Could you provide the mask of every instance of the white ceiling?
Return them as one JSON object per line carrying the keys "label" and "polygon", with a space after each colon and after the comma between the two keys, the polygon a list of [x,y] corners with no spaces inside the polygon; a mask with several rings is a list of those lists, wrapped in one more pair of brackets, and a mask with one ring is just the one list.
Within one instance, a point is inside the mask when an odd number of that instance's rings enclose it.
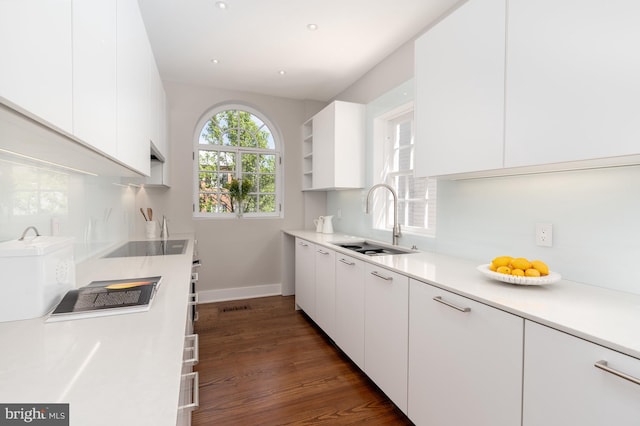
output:
{"label": "white ceiling", "polygon": [[[388,55],[420,32],[461,0],[224,0],[229,5],[226,10],[218,9],[215,0],[138,0],[160,73],[163,80],[223,88],[297,99],[328,101],[348,87]],[[316,24],[319,28],[313,32],[307,29],[307,24]],[[217,59],[219,63],[213,64],[211,59]],[[280,75],[279,70],[285,70],[286,74]]]}

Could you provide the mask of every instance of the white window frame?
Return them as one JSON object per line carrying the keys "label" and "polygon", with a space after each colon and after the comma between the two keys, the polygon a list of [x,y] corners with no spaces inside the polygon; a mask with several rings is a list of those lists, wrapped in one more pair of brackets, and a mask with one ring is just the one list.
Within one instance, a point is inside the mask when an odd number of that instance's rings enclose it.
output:
{"label": "white window frame", "polygon": [[[384,183],[394,186],[391,177],[395,173],[387,170],[387,159],[393,152],[392,141],[393,137],[390,133],[390,123],[407,114],[413,114],[414,108],[414,102],[407,103],[375,117],[373,121],[373,160],[374,166],[373,184]],[[393,213],[392,196],[388,191],[375,191],[373,195],[373,203],[372,228],[380,230],[392,231],[393,225]],[[407,226],[401,223],[401,231],[405,234],[414,234],[424,236],[435,236],[436,226],[436,197],[437,185],[435,179],[427,179],[427,209],[426,213],[428,227]],[[415,118],[412,127],[412,137],[415,137]],[[401,198],[402,194],[397,194]],[[394,187],[395,191],[399,189]]]}
{"label": "white window frame", "polygon": [[[225,219],[256,218],[263,219],[284,217],[284,209],[283,148],[282,138],[278,129],[264,114],[252,107],[244,104],[234,103],[225,103],[214,107],[206,111],[198,122],[194,133],[193,146],[193,199],[192,203],[193,217],[197,219]],[[226,212],[199,212],[199,183],[199,154],[201,150],[235,152],[238,156],[243,153],[253,154],[257,153],[274,154],[276,157],[275,212],[244,212],[240,215],[237,211],[233,214]],[[214,115],[227,110],[238,110],[250,113],[262,121],[271,133],[274,143],[274,150],[267,150],[254,148],[204,144],[199,143],[201,132],[207,123]],[[242,178],[242,173],[241,167],[236,167],[234,178]],[[242,165],[239,156],[235,163]]]}

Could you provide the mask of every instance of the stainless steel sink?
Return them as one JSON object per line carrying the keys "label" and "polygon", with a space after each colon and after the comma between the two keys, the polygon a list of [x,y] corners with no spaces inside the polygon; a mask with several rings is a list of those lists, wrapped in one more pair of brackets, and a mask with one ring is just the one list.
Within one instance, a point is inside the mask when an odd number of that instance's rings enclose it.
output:
{"label": "stainless steel sink", "polygon": [[417,251],[395,247],[387,246],[365,241],[360,242],[334,243],[337,246],[370,256],[375,256],[392,255],[414,253]]}

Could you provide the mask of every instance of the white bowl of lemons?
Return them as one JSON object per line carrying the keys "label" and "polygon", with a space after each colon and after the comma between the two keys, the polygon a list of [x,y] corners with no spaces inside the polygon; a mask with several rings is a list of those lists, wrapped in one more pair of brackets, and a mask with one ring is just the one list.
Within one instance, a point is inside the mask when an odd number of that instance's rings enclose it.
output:
{"label": "white bowl of lemons", "polygon": [[524,285],[545,285],[554,283],[561,280],[561,275],[555,272],[550,271],[546,263],[540,260],[530,260],[522,257],[500,256],[493,259],[491,263],[480,265],[476,268],[487,277],[511,284]]}

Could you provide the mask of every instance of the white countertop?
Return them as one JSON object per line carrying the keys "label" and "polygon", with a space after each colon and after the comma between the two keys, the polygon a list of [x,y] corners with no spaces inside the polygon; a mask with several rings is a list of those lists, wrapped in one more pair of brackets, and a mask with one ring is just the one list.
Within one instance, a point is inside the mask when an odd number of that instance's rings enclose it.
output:
{"label": "white countertop", "polygon": [[172,239],[185,239],[189,241],[185,255],[176,255],[102,259],[98,255],[77,265],[76,280],[78,288],[94,280],[117,279],[161,275],[163,279],[149,311],[104,317],[47,323],[44,318],[0,323],[0,338],[2,345],[0,352],[0,403],[70,403],[70,425],[112,426],[117,425],[175,425],[181,376],[184,337],[190,289],[190,279],[194,242],[193,235],[172,235]]}
{"label": "white countertop", "polygon": [[340,234],[324,234],[311,231],[284,231],[289,234],[380,266],[511,313],[608,347],[640,359],[640,296],[564,280],[553,284],[541,286],[523,286],[504,283],[484,276],[477,269],[477,262],[430,252],[418,252],[404,255],[366,256],[332,244],[332,242],[344,242],[362,240],[363,238]]}

